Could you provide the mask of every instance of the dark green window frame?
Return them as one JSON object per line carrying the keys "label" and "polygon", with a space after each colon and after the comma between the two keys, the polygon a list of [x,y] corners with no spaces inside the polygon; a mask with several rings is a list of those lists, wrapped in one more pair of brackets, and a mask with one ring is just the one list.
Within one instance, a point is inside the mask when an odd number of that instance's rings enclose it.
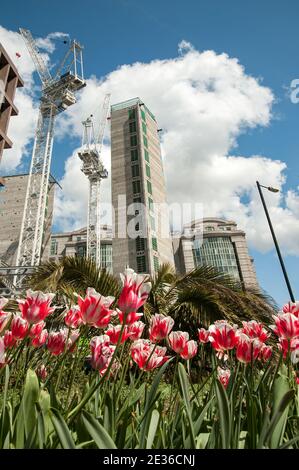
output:
{"label": "dark green window frame", "polygon": [[143,139],[144,147],[148,148],[148,141],[147,137],[143,135]]}
{"label": "dark green window frame", "polygon": [[146,167],[146,174],[148,178],[151,178],[151,173],[150,168],[147,164]]}
{"label": "dark green window frame", "polygon": [[148,200],[149,210],[152,211],[153,211],[154,207],[154,203],[152,199],[149,197],[148,196]]}
{"label": "dark green window frame", "polygon": [[137,146],[137,135],[134,135],[130,136],[130,146],[133,147]]}
{"label": "dark green window frame", "polygon": [[158,271],[159,269],[159,261],[158,257],[154,256],[153,257],[154,267],[155,271]]}
{"label": "dark green window frame", "polygon": [[133,109],[129,109],[128,111],[129,119],[136,119],[136,110],[134,107]]}
{"label": "dark green window frame", "polygon": [[146,121],[146,115],[144,111],[142,109],[141,112],[141,116],[143,121]]}
{"label": "dark green window frame", "polygon": [[152,247],[154,251],[158,251],[158,249],[157,238],[153,237],[152,240]]}
{"label": "dark green window frame", "polygon": [[131,168],[132,174],[133,179],[134,177],[138,177],[140,176],[139,165],[137,164],[133,164]]}
{"label": "dark green window frame", "polygon": [[133,187],[133,194],[137,194],[141,192],[141,184],[140,180],[136,180],[138,181],[133,181],[132,185]]}
{"label": "dark green window frame", "polygon": [[149,155],[149,154],[148,150],[144,149],[144,157],[147,162],[150,162]]}
{"label": "dark green window frame", "polygon": [[129,123],[129,130],[131,134],[136,133],[137,128],[136,123],[136,121],[133,121]]}
{"label": "dark green window frame", "polygon": [[152,194],[152,185],[150,181],[148,179],[147,182],[147,187],[148,193]]}
{"label": "dark green window frame", "polygon": [[131,159],[132,163],[134,161],[138,161],[138,149],[136,148],[137,149],[132,149],[131,152]]}
{"label": "dark green window frame", "polygon": [[143,121],[142,124],[142,128],[145,135],[147,134],[147,127],[145,123]]}
{"label": "dark green window frame", "polygon": [[144,255],[140,256],[138,256],[136,257],[137,263],[137,272],[140,273],[145,273],[146,271],[146,259]]}

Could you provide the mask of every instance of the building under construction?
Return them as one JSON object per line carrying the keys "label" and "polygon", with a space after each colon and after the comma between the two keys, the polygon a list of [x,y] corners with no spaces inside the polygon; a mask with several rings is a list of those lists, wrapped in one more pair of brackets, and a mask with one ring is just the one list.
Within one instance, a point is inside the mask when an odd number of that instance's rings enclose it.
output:
{"label": "building under construction", "polygon": [[[0,164],[2,158],[3,150],[11,148],[13,143],[8,136],[8,129],[10,117],[18,115],[18,110],[14,103],[15,92],[17,87],[23,87],[23,82],[15,66],[7,53],[0,43]],[[4,180],[0,173],[0,186],[4,184]]]}
{"label": "building under construction", "polygon": [[[16,266],[16,260],[23,215],[29,174],[23,174],[21,175],[5,176],[5,187],[1,190],[0,203],[0,258],[2,266]],[[52,223],[55,185],[55,180],[50,176],[48,187],[46,213],[44,232],[42,247],[42,260],[48,259],[50,252],[50,240]]]}

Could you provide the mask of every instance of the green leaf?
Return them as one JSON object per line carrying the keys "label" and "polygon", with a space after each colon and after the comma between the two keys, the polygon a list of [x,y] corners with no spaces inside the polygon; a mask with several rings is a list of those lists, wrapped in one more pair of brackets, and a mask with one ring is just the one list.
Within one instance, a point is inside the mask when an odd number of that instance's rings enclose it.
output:
{"label": "green leaf", "polygon": [[[288,393],[290,390],[289,384],[288,377],[284,375],[280,375],[280,376],[276,378],[274,382],[273,393],[273,409],[272,414],[271,423],[277,421],[277,424],[269,424],[272,425],[271,433],[270,446],[272,448],[277,448],[282,442],[283,435],[285,430],[287,419],[289,406],[288,405],[292,398],[295,392]],[[280,370],[282,373],[285,369],[284,368]]]}
{"label": "green leaf", "polygon": [[26,439],[27,438],[32,435],[34,429],[36,425],[37,418],[35,405],[38,400],[40,391],[39,386],[39,382],[35,372],[30,369],[27,371],[24,392],[22,402],[22,409],[24,416],[24,426]]}
{"label": "green leaf", "polygon": [[6,418],[7,412],[6,407],[7,393],[9,381],[10,374],[9,371],[9,367],[7,364],[5,367],[5,383],[3,393],[3,402],[2,406],[1,423],[0,441],[0,445],[2,445],[3,441],[3,437],[6,436],[9,431],[9,429],[7,429],[7,425],[9,425],[9,420],[8,422]]}
{"label": "green leaf", "polygon": [[63,449],[75,449],[76,447],[74,442],[70,431],[65,421],[59,411],[54,408],[51,408],[51,414],[50,414],[52,422],[60,442]]}
{"label": "green leaf", "polygon": [[[189,389],[189,381],[184,367],[182,363],[178,363],[178,371],[180,384],[183,397],[189,423],[190,430],[191,446],[192,448],[196,448],[195,434],[194,429],[194,424],[192,418]],[[186,442],[184,447],[186,448]]]}
{"label": "green leaf", "polygon": [[147,395],[143,415],[141,420],[142,422],[140,433],[139,444],[139,448],[144,448],[145,446],[147,433],[148,431],[150,419],[151,417],[150,412],[156,402],[158,393],[157,393],[160,382],[163,375],[167,367],[173,358],[171,358],[161,367],[153,381],[149,392]]}
{"label": "green leaf", "polygon": [[97,419],[90,414],[84,410],[82,412],[82,419],[87,431],[94,440],[95,443],[99,449],[116,449],[116,446],[112,439],[105,429],[98,421]]}
{"label": "green leaf", "polygon": [[221,382],[216,379],[215,381],[216,391],[216,395],[218,404],[220,423],[220,430],[222,442],[222,448],[226,449],[230,448],[231,426],[231,416],[229,402],[227,394]]}
{"label": "green leaf", "polygon": [[147,440],[146,449],[151,449],[153,444],[157,429],[159,423],[160,415],[158,411],[157,410],[153,410],[151,417],[148,433]]}

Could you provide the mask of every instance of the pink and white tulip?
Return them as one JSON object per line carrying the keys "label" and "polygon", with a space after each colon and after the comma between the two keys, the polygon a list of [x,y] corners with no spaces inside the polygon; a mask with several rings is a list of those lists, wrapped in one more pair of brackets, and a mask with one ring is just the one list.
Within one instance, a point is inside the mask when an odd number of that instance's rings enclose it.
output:
{"label": "pink and white tulip", "polygon": [[22,339],[26,337],[28,333],[29,327],[29,325],[27,321],[19,315],[14,315],[14,316],[11,323],[11,330],[12,334],[15,339]]}
{"label": "pink and white tulip", "polygon": [[36,348],[43,346],[47,341],[48,337],[48,332],[46,329],[42,330],[40,334],[31,339],[31,345]]}
{"label": "pink and white tulip", "polygon": [[70,327],[68,328],[76,329],[83,323],[80,312],[80,308],[77,306],[73,306],[66,314],[64,321],[65,321],[66,326]]}
{"label": "pink and white tulip", "polygon": [[161,314],[155,314],[151,319],[150,323],[149,334],[150,340],[153,342],[157,342],[161,340],[166,338],[172,329],[174,325],[174,320],[169,316],[165,316]]}
{"label": "pink and white tulip", "polygon": [[272,328],[276,335],[283,339],[291,339],[299,336],[299,320],[296,316],[291,313],[282,313],[284,314],[273,315],[274,320],[276,324],[269,327]]}
{"label": "pink and white tulip", "polygon": [[142,321],[137,321],[128,326],[129,338],[130,340],[135,341],[141,338],[145,325]]}
{"label": "pink and white tulip", "polygon": [[242,323],[243,325],[243,329],[242,327],[241,332],[245,334],[249,337],[252,338],[256,338],[260,340],[261,342],[265,342],[270,336],[270,333],[268,333],[263,324],[253,320],[247,322],[243,321]]}
{"label": "pink and white tulip", "polygon": [[129,312],[128,314],[124,314],[123,312],[118,309],[116,310],[119,318],[120,323],[123,323],[125,318],[125,323],[128,325],[130,325],[140,320],[140,319],[143,315],[143,313],[141,312]]}
{"label": "pink and white tulip", "polygon": [[231,326],[226,320],[215,321],[215,323],[209,327],[209,340],[211,343],[213,348],[217,351],[226,351],[232,349],[236,346],[238,342],[237,329],[236,325]]}
{"label": "pink and white tulip", "polygon": [[165,356],[167,349],[162,347],[156,346],[148,340],[139,339],[132,344],[131,351],[131,356],[133,360],[138,366],[142,370],[148,371],[163,365],[169,358],[168,356]]}
{"label": "pink and white tulip", "polygon": [[65,349],[67,337],[67,330],[63,328],[58,331],[51,331],[48,335],[47,344],[47,348],[51,354],[55,355],[59,355],[63,353]]}
{"label": "pink and white tulip", "polygon": [[43,330],[45,328],[46,324],[43,320],[42,322],[32,325],[29,332],[29,336],[32,338],[39,336]]}
{"label": "pink and white tulip", "polygon": [[3,337],[0,337],[0,368],[4,366],[5,366],[6,362],[5,347],[4,341]]}
{"label": "pink and white tulip", "polygon": [[197,353],[198,347],[197,343],[193,340],[191,340],[187,342],[183,350],[180,354],[181,358],[188,360],[194,357]]}
{"label": "pink and white tulip", "polygon": [[229,369],[223,369],[219,367],[217,369],[217,377],[220,382],[221,382],[225,389],[228,386],[231,373]]}
{"label": "pink and white tulip", "polygon": [[202,343],[207,343],[209,342],[209,338],[210,332],[207,330],[203,328],[199,328],[201,329],[198,329],[198,333],[199,341]]}
{"label": "pink and white tulip", "polygon": [[110,339],[108,335],[102,335],[92,338],[90,343],[91,353],[91,365],[93,369],[98,370],[101,375],[105,373],[111,361],[116,347],[110,344]]}
{"label": "pink and white tulip", "polygon": [[284,305],[282,309],[282,312],[285,313],[291,313],[297,317],[298,319],[299,317],[299,301],[295,301],[297,302],[289,302],[289,303]]}
{"label": "pink and white tulip", "polygon": [[168,338],[170,346],[173,350],[174,351],[179,354],[183,351],[189,339],[189,334],[186,332],[178,331],[174,331],[170,333]]}
{"label": "pink and white tulip", "polygon": [[137,312],[141,306],[145,303],[148,297],[149,293],[151,289],[151,282],[145,282],[147,276],[135,273],[133,269],[127,268],[124,274],[120,274],[121,279],[123,286],[120,296],[118,300],[118,305],[121,311],[126,315],[132,312]]}
{"label": "pink and white tulip", "polygon": [[236,349],[236,356],[239,361],[245,363],[249,363],[255,360],[259,356],[264,345],[262,342],[257,339],[252,339],[243,333],[239,334],[239,340]]}
{"label": "pink and white tulip", "polygon": [[106,327],[109,323],[113,311],[108,309],[114,301],[114,297],[105,297],[97,292],[92,288],[88,288],[85,299],[78,295],[78,303],[80,310],[80,316],[83,323],[92,326],[102,328]]}
{"label": "pink and white tulip", "polygon": [[55,310],[55,307],[50,307],[51,302],[55,294],[49,293],[44,293],[40,291],[27,290],[27,297],[25,300],[21,299],[18,299],[19,308],[21,312],[23,318],[30,324],[34,324],[39,323],[42,321]]}
{"label": "pink and white tulip", "polygon": [[[110,342],[115,345],[118,343],[122,327],[122,325],[118,325],[114,326],[115,325],[110,324],[105,332],[105,334],[109,336],[110,338]],[[125,326],[121,337],[120,343],[123,343],[129,338],[130,334],[127,326]]]}
{"label": "pink and white tulip", "polygon": [[5,349],[9,349],[15,346],[17,342],[17,339],[15,338],[10,330],[6,330],[4,336],[3,335],[4,341]]}

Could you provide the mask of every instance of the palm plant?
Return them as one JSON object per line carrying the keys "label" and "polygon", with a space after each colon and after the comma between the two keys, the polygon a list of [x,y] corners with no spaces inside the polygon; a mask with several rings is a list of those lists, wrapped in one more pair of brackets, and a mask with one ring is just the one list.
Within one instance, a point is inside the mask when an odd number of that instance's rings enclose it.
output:
{"label": "palm plant", "polygon": [[244,290],[241,285],[228,275],[221,272],[214,267],[206,266],[201,266],[182,276],[177,275],[171,265],[163,264],[152,281],[152,289],[146,307],[146,316],[157,312],[172,316],[178,328],[194,334],[199,325],[206,327],[217,319],[225,319],[234,323],[240,323],[240,321],[253,319],[269,323],[271,316],[277,308],[273,300],[267,295],[256,289]]}

